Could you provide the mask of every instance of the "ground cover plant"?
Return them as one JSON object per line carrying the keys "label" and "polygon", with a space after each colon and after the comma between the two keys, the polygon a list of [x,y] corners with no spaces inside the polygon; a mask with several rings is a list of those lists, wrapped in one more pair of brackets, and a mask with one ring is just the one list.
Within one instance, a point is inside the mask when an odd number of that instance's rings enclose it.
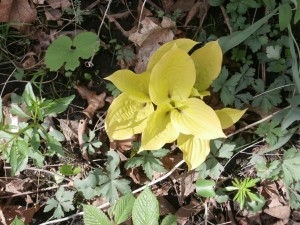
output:
{"label": "ground cover plant", "polygon": [[300,205],[299,148],[300,79],[299,74],[299,29],[300,9],[298,0],[145,0],[125,1],[75,0],[9,0],[0,2],[0,109],[0,171],[1,191],[0,220],[2,224],[132,224],[136,225],[211,224],[294,224],[300,223],[299,210]]}

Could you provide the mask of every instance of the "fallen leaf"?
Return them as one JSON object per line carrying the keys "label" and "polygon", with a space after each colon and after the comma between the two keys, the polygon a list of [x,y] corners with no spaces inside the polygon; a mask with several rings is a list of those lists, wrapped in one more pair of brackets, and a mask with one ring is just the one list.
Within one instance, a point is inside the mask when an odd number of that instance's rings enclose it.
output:
{"label": "fallen leaf", "polygon": [[58,119],[58,120],[60,124],[61,129],[67,141],[77,141],[78,139],[78,135],[77,133],[78,129],[78,125],[79,125],[78,121],[72,120]]}
{"label": "fallen leaf", "polygon": [[60,10],[56,9],[45,9],[45,15],[47,20],[50,21],[55,21],[59,19],[62,15],[62,12]]}
{"label": "fallen leaf", "polygon": [[162,0],[162,5],[165,12],[168,13],[171,11],[174,4],[174,1],[172,0]]}
{"label": "fallen leaf", "polygon": [[25,69],[32,69],[35,65],[36,67],[37,62],[36,60],[36,56],[34,52],[30,52],[26,54],[24,61],[22,64],[22,68]]}
{"label": "fallen leaf", "polygon": [[60,8],[64,11],[67,8],[71,6],[71,4],[69,0],[46,0],[46,1],[48,4],[49,5],[54,9]]}
{"label": "fallen leaf", "polygon": [[39,205],[35,205],[37,206],[26,208],[28,207],[18,206],[0,206],[0,211],[5,217],[5,221],[2,220],[4,219],[0,217],[1,218],[1,222],[5,224],[10,224],[15,218],[17,216],[23,221],[25,225],[31,224],[29,223],[32,222],[32,219],[35,213],[39,210],[40,206]]}
{"label": "fallen leaf", "polygon": [[[28,0],[3,0],[1,1],[0,2],[0,22],[11,22],[23,24],[24,23],[29,24],[33,22],[36,18],[37,17],[37,13],[36,9],[32,6],[30,4]],[[15,25],[14,27],[17,29],[21,30],[23,29],[21,25]]]}
{"label": "fallen leaf", "polygon": [[87,100],[88,102],[88,106],[87,108],[83,110],[83,113],[87,115],[89,119],[92,119],[96,111],[100,109],[105,106],[105,101],[106,93],[104,92],[99,95],[98,95],[93,91],[90,90],[84,86],[75,84],[74,87],[78,92],[82,98]]}
{"label": "fallen leaf", "polygon": [[276,218],[281,219],[288,219],[290,216],[291,210],[289,206],[276,206],[278,207],[268,208],[264,209],[263,211],[268,214]]}
{"label": "fallen leaf", "polygon": [[45,1],[46,0],[33,0],[33,3],[40,5],[43,5]]}

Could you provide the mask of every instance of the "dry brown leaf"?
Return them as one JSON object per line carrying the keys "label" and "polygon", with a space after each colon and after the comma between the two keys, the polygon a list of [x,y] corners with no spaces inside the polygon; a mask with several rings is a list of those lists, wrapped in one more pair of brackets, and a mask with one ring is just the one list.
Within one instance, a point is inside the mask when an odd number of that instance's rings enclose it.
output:
{"label": "dry brown leaf", "polygon": [[130,150],[133,148],[133,142],[138,140],[138,135],[134,135],[130,138],[125,140],[116,140],[111,142],[110,145],[110,149],[115,150],[113,149],[117,149],[121,151],[122,152]]}
{"label": "dry brown leaf", "polygon": [[190,195],[195,190],[195,186],[194,182],[198,179],[198,172],[194,171],[196,170],[191,170],[193,171],[189,171],[186,175],[186,173],[183,173],[181,177],[180,188],[181,196],[182,200],[184,200],[186,196]]}
{"label": "dry brown leaf", "polygon": [[100,109],[105,106],[105,101],[106,93],[104,92],[99,95],[98,95],[93,91],[90,90],[84,86],[75,84],[74,87],[79,93],[82,98],[87,100],[88,102],[88,106],[87,108],[83,110],[83,113],[87,115],[89,119],[92,119],[96,111]]}
{"label": "dry brown leaf", "polygon": [[37,16],[37,12],[35,8],[30,4],[28,0],[4,0],[0,1],[0,22],[11,22],[20,23],[20,25],[14,27],[17,29],[22,30],[21,24],[25,23],[29,24],[35,20]]}
{"label": "dry brown leaf", "polygon": [[[137,32],[131,35],[130,35],[129,39],[135,43],[136,45],[141,46],[138,51],[137,57],[138,61],[135,67],[135,72],[137,73],[141,73],[146,70],[147,65],[150,58],[159,47],[165,43],[166,43],[173,40],[174,36],[174,34],[171,27],[167,28],[162,28],[160,23],[160,25],[159,25],[152,20],[154,19],[146,18],[142,21],[142,23],[143,27],[139,33]],[[165,18],[165,24],[163,25],[167,25],[167,20],[169,20]]]}
{"label": "dry brown leaf", "polygon": [[5,217],[5,221],[4,222],[2,217],[1,220],[1,222],[5,224],[10,224],[15,218],[17,216],[23,221],[25,225],[31,224],[30,223],[35,213],[39,210],[40,206],[39,205],[29,208],[21,206],[0,206],[0,210]]}
{"label": "dry brown leaf", "polygon": [[276,206],[278,207],[268,208],[264,209],[263,211],[268,214],[276,218],[286,220],[284,219],[288,219],[290,216],[291,210],[289,206]]}
{"label": "dry brown leaf", "polygon": [[188,26],[186,25],[199,13],[201,5],[201,3],[202,2],[199,1],[195,2],[195,3],[188,12],[188,13],[185,20],[184,26]]}
{"label": "dry brown leaf", "polygon": [[31,69],[35,66],[36,66],[37,63],[36,58],[36,54],[34,52],[30,52],[26,54],[24,61],[22,64],[22,68],[25,69]]}
{"label": "dry brown leaf", "polygon": [[190,10],[193,6],[195,2],[195,0],[177,0],[175,4],[173,6],[171,10],[173,11],[178,9],[182,11],[182,12],[186,12]]}
{"label": "dry brown leaf", "polygon": [[6,183],[6,187],[5,190],[6,192],[15,193],[19,193],[23,190],[25,190],[31,185],[30,180],[29,178],[25,178],[27,179],[19,180],[21,179],[15,180],[10,181],[7,185]]}
{"label": "dry brown leaf", "polygon": [[33,3],[40,5],[43,5],[45,1],[46,0],[33,0]]}
{"label": "dry brown leaf", "polygon": [[157,199],[159,203],[160,207],[160,215],[174,214],[176,212],[174,208],[167,199],[163,196],[157,196]]}
{"label": "dry brown leaf", "polygon": [[78,132],[78,125],[79,125],[78,121],[72,120],[58,119],[58,120],[60,124],[61,129],[67,141],[77,141],[78,139],[77,130]]}
{"label": "dry brown leaf", "polygon": [[54,9],[60,8],[64,11],[67,8],[71,6],[71,4],[69,0],[46,0],[47,3]]}
{"label": "dry brown leaf", "polygon": [[162,0],[162,5],[165,12],[168,13],[171,11],[174,4],[174,1],[172,0]]}
{"label": "dry brown leaf", "polygon": [[50,21],[55,21],[59,19],[62,15],[62,12],[58,9],[45,9],[45,15],[47,20]]}

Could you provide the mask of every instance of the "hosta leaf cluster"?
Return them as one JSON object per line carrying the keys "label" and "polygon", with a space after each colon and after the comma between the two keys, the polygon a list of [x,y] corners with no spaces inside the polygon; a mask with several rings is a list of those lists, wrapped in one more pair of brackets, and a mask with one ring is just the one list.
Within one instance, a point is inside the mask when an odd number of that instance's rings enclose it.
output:
{"label": "hosta leaf cluster", "polygon": [[187,53],[198,43],[189,39],[179,39],[168,43],[159,48],[149,60],[146,71],[141,74],[136,74],[129,70],[119,70],[106,79],[111,81],[123,93],[115,99],[108,111],[105,125],[108,135],[111,140],[122,140],[127,139],[138,133],[142,133],[141,147],[139,151],[148,150],[156,150],[162,148],[164,144],[173,142],[177,140],[178,147],[183,151],[184,159],[187,163],[190,169],[194,169],[204,161],[210,150],[209,143],[211,139],[226,137],[222,130],[232,125],[243,115],[244,111],[230,109],[214,110],[203,101],[202,97],[209,94],[208,90],[213,80],[217,78],[221,70],[222,56],[222,51],[217,41],[213,41],[208,43],[203,47],[196,50],[190,55]]}

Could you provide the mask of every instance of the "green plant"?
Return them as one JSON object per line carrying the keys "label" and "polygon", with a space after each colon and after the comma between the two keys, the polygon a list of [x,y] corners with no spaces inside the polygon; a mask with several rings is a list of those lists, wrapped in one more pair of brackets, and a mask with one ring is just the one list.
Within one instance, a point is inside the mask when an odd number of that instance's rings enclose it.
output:
{"label": "green plant", "polygon": [[93,131],[89,130],[89,135],[88,137],[85,133],[82,138],[83,138],[84,143],[82,149],[82,151],[88,151],[89,154],[92,155],[95,153],[95,149],[93,148],[99,148],[102,144],[102,142],[98,140],[94,140],[95,138],[95,131]]}
{"label": "green plant", "polygon": [[46,203],[46,205],[44,209],[44,212],[48,212],[54,209],[55,209],[53,216],[53,217],[58,218],[60,218],[64,216],[64,212],[68,212],[75,209],[73,204],[74,194],[77,192],[73,191],[67,191],[62,187],[60,187],[56,193],[54,198],[49,199]]}
{"label": "green plant", "polygon": [[[158,159],[165,156],[166,156],[169,151],[166,149],[158,149],[160,150],[152,151],[144,151],[138,154],[141,156],[135,156],[129,159],[125,164],[125,168],[131,168],[141,166],[143,169],[146,175],[149,179],[152,179],[153,173],[154,171],[161,172],[166,172],[165,167],[164,169],[162,162]],[[134,149],[132,149],[138,151],[139,147],[139,143],[138,146],[135,141],[134,145]]]}
{"label": "green plant", "polygon": [[[114,206],[111,207],[108,211],[109,217],[101,210],[94,206],[88,205],[83,205],[84,211],[84,221],[85,225],[101,224],[105,225],[120,224],[125,221],[129,219],[132,214],[132,221],[134,225],[146,224],[149,225],[159,225],[159,204],[156,198],[152,193],[148,186],[136,199],[131,193],[124,196],[119,199]],[[172,215],[168,215],[162,220],[161,225],[177,225],[177,218]]]}
{"label": "green plant", "polygon": [[262,199],[260,195],[252,193],[250,189],[251,188],[255,186],[255,184],[260,180],[258,179],[254,179],[247,177],[243,181],[239,181],[236,177],[232,182],[233,186],[227,186],[225,189],[228,191],[237,191],[237,192],[234,197],[234,201],[235,199],[239,204],[241,209],[243,209],[246,203],[246,205],[254,201],[264,203],[264,200]]}
{"label": "green plant", "polygon": [[107,154],[108,158],[108,162],[106,166],[106,173],[102,172],[100,169],[96,169],[88,175],[85,179],[81,180],[75,177],[74,184],[77,190],[83,195],[85,199],[90,199],[97,195],[97,196],[101,196],[109,200],[110,203],[114,203],[119,197],[118,192],[124,195],[130,192],[129,181],[125,179],[119,179],[121,171],[118,167],[120,160],[119,155],[113,151],[109,151]]}
{"label": "green plant", "polygon": [[12,101],[10,113],[16,116],[15,119],[22,120],[17,124],[13,121],[6,121],[9,122],[0,129],[0,138],[6,141],[0,145],[3,159],[10,163],[12,168],[11,170],[12,174],[16,174],[23,170],[26,166],[29,158],[33,159],[34,164],[42,168],[45,155],[50,155],[57,154],[60,156],[65,156],[60,141],[63,141],[63,135],[58,131],[49,131],[47,123],[44,122],[45,117],[63,112],[68,106],[73,99],[74,95],[67,97],[54,100],[49,100],[37,97],[34,93],[31,84],[28,82],[22,95],[22,97],[12,93]]}
{"label": "green plant", "polygon": [[46,52],[45,59],[46,66],[52,71],[56,71],[64,65],[64,69],[73,71],[80,65],[79,58],[86,59],[90,58],[94,53],[98,51],[100,44],[98,37],[95,33],[89,32],[81,32],[72,40],[67,36],[62,36],[55,40],[48,48]]}
{"label": "green plant", "polygon": [[[212,82],[218,75],[221,69],[222,53],[218,42],[210,42],[203,47],[197,50],[190,56],[186,53],[197,43],[188,39],[178,39],[164,45],[152,56],[144,73],[140,74],[136,74],[128,70],[120,70],[105,79],[112,81],[120,91],[124,91],[113,102],[109,108],[105,123],[105,127],[109,137],[112,140],[121,140],[130,138],[133,134],[142,133],[142,137],[141,146],[139,151],[160,149],[165,144],[177,140],[177,144],[184,154],[184,158],[190,169],[194,169],[204,161],[209,152],[209,140],[225,136],[222,130],[229,127],[237,121],[245,112],[233,109],[224,109],[215,111],[200,98],[210,93],[207,90]],[[153,104],[157,106],[155,111]]]}

